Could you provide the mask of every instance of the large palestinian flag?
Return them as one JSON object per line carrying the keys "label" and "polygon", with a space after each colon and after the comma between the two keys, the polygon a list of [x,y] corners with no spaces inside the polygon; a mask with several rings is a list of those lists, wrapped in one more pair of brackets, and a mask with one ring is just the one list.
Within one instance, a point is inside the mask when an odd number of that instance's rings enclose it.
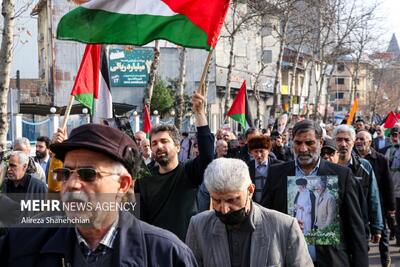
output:
{"label": "large palestinian flag", "polygon": [[236,121],[245,129],[249,128],[254,126],[252,120],[251,112],[250,111],[249,104],[247,96],[246,81],[243,81],[243,83],[239,91],[234,100],[230,109],[227,114],[227,116],[231,117],[232,119]]}
{"label": "large palestinian flag", "polygon": [[229,0],[110,0],[90,0],[63,16],[58,24],[57,33],[57,39],[72,40],[87,43],[120,44],[143,45],[157,39],[163,39],[185,47],[198,48],[209,50],[215,46],[229,6]]}

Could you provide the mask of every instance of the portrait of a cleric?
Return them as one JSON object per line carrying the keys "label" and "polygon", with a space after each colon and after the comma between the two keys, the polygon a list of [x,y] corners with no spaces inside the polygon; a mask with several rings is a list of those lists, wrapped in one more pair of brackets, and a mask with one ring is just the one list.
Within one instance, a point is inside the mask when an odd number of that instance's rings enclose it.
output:
{"label": "portrait of a cleric", "polygon": [[[67,218],[74,222],[68,227],[48,227],[44,224],[39,227],[11,227],[7,233],[0,237],[0,252],[1,266],[36,266],[44,267],[69,266],[198,266],[190,249],[172,233],[140,221],[129,212],[119,208],[123,201],[133,201],[130,196],[141,161],[141,157],[135,142],[120,130],[98,124],[86,124],[72,130],[68,139],[65,131],[58,129],[56,140],[65,140],[51,145],[51,150],[57,158],[63,161],[63,166],[53,170],[54,176],[61,184],[60,198],[66,213]],[[85,209],[67,209],[79,205],[87,207]]]}

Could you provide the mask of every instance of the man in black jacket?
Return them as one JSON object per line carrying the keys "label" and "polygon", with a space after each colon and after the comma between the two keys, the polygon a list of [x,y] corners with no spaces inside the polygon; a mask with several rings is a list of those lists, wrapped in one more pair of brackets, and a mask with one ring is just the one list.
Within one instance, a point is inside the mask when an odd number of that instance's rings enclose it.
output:
{"label": "man in black jacket", "polygon": [[267,179],[268,169],[272,165],[283,162],[274,158],[270,157],[269,153],[271,149],[271,139],[264,135],[259,135],[252,138],[248,141],[248,145],[250,153],[254,159],[247,163],[249,167],[250,178],[255,185],[255,192],[253,196],[253,200],[258,203],[261,201],[263,189]]}
{"label": "man in black jacket", "polygon": [[[65,209],[66,218],[72,221],[63,227],[52,226],[47,223],[38,228],[22,228],[10,229],[8,233],[0,239],[0,257],[3,266],[17,267],[30,266],[44,267],[65,266],[100,266],[104,267],[123,266],[197,266],[195,259],[190,249],[171,233],[138,220],[129,212],[117,207],[129,207],[133,180],[140,167],[141,158],[136,143],[128,136],[119,130],[98,124],[87,124],[72,130],[70,138],[60,143],[51,145],[51,149],[64,164],[63,168],[54,169],[55,178],[61,182],[61,197],[64,205],[73,206],[80,205],[83,209]],[[102,207],[97,209],[97,203]]]}
{"label": "man in black jacket", "polygon": [[287,195],[287,183],[288,176],[303,176],[316,175],[320,176],[329,175],[333,175],[338,176],[339,190],[339,199],[338,204],[340,219],[340,245],[336,246],[315,246],[315,251],[310,250],[312,256],[316,266],[368,266],[368,256],[365,231],[364,225],[356,192],[357,186],[350,169],[333,164],[320,158],[320,152],[322,144],[322,129],[317,123],[307,120],[296,123],[293,129],[293,146],[296,160],[282,164],[272,166],[269,170],[267,183],[264,188],[263,197],[261,203],[263,206],[288,214]]}
{"label": "man in black jacket", "polygon": [[385,156],[375,150],[371,147],[372,141],[372,137],[370,133],[364,130],[357,133],[356,138],[355,146],[359,155],[370,162],[373,168],[376,178],[381,199],[381,204],[383,219],[384,229],[382,230],[381,237],[379,244],[379,248],[382,266],[390,266],[391,258],[390,260],[389,245],[389,238],[386,226],[386,217],[390,220],[394,220],[395,212],[395,201],[393,191],[393,183],[389,169],[388,161]]}
{"label": "man in black jacket", "polygon": [[199,156],[194,159],[183,162],[179,162],[178,155],[180,148],[180,135],[177,129],[172,125],[162,125],[152,129],[150,135],[150,142],[154,159],[159,164],[150,170],[151,175],[143,178],[139,180],[137,189],[140,193],[141,219],[151,224],[171,231],[184,241],[190,220],[190,218],[198,212],[196,201],[196,193],[198,188],[202,182],[204,170],[213,159],[214,155],[214,138],[208,126],[204,108],[204,97],[196,92],[192,99],[192,109],[195,115],[197,130],[197,140],[199,152]]}

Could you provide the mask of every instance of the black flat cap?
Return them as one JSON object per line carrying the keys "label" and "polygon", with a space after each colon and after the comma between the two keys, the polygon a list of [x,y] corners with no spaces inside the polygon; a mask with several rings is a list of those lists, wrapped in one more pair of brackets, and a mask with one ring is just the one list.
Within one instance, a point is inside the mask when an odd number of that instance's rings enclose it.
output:
{"label": "black flat cap", "polygon": [[104,125],[96,124],[86,124],[72,130],[68,139],[61,143],[53,144],[50,145],[50,149],[55,155],[59,159],[63,161],[67,152],[78,149],[86,149],[98,152],[107,156],[123,164],[132,175],[134,175],[133,169],[135,169],[135,165],[140,165],[140,162],[135,162],[139,154],[137,145],[130,137],[118,129]]}
{"label": "black flat cap", "polygon": [[328,148],[329,148],[335,151],[338,151],[338,148],[336,143],[333,139],[327,138],[326,137],[323,143],[323,145],[321,149]]}

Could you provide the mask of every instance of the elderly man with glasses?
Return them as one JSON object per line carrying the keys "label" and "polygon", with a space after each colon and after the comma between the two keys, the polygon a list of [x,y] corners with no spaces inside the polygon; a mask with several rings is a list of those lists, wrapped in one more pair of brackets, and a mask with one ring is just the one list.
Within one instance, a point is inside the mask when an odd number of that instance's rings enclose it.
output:
{"label": "elderly man with glasses", "polygon": [[[11,229],[5,237],[0,240],[0,258],[3,259],[2,266],[111,266],[197,266],[195,259],[189,248],[170,232],[147,224],[137,219],[128,211],[104,206],[106,202],[115,203],[114,208],[129,201],[133,184],[140,167],[141,158],[136,143],[121,131],[103,125],[93,124],[87,124],[73,130],[69,138],[61,143],[51,144],[51,149],[59,159],[63,160],[64,166],[53,171],[54,177],[61,182],[61,198],[64,205],[71,206],[81,205],[87,207],[91,204],[96,205],[93,209],[88,208],[65,210],[66,218],[79,222],[59,227],[45,228],[46,224],[40,228]],[[96,204],[101,204],[101,209],[97,208]]]}

